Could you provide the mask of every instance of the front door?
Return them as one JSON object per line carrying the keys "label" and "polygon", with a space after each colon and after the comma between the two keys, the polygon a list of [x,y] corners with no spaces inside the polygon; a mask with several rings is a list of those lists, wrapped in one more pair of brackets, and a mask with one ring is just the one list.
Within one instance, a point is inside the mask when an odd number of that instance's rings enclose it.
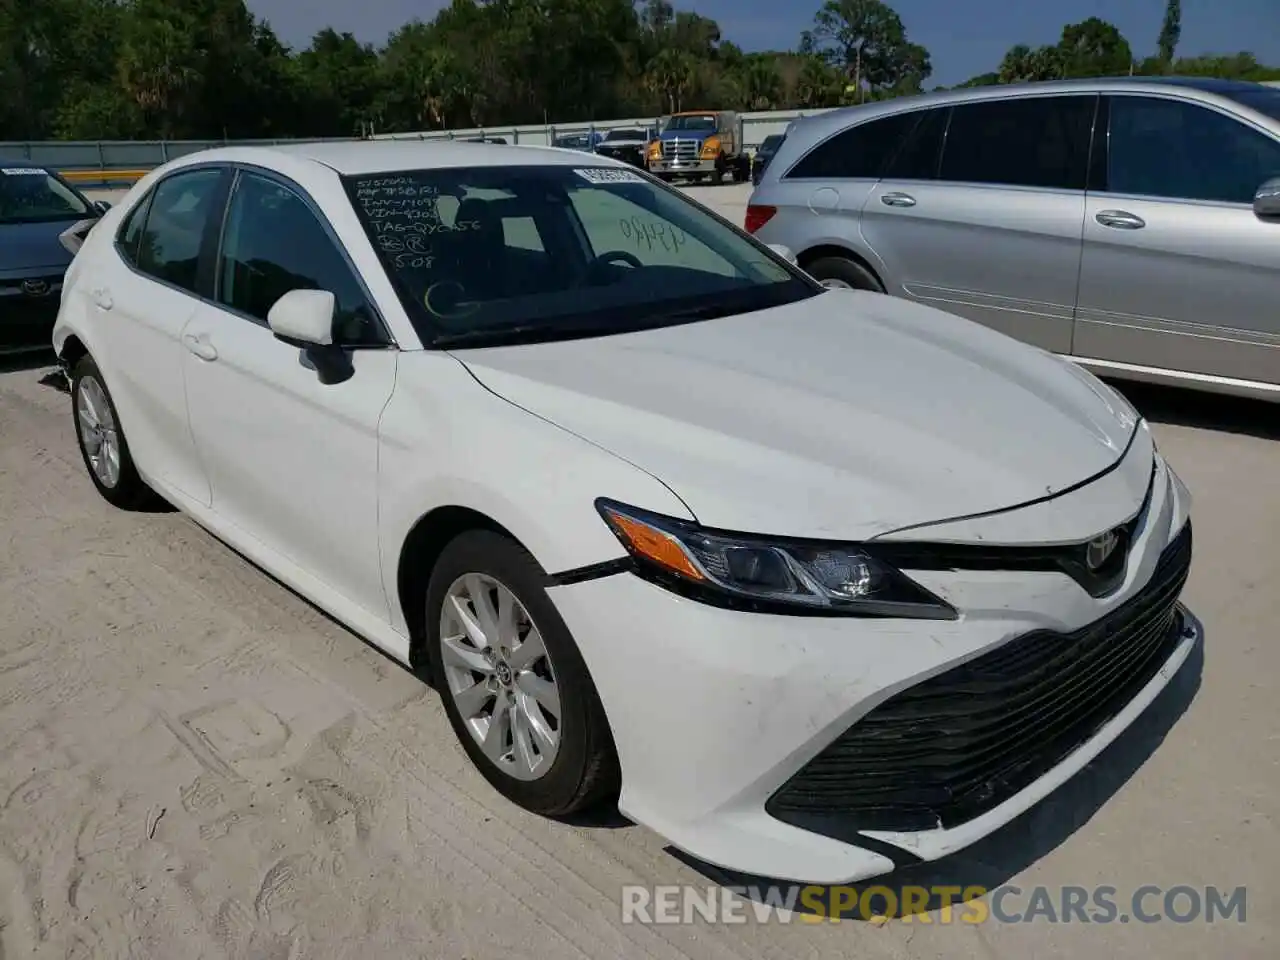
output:
{"label": "front door", "polygon": [[1080,256],[1088,151],[1097,98],[1093,95],[1060,95],[979,101],[931,111],[918,125],[862,206],[861,222],[864,238],[890,274],[892,291],[987,325],[1019,339],[1056,352],[1069,353]]}
{"label": "front door", "polygon": [[1258,220],[1251,207],[1254,194],[1266,180],[1280,175],[1280,142],[1262,129],[1218,109],[1169,97],[1116,95],[1109,98],[1109,151],[1104,189],[1088,194],[1074,353],[1082,358],[1280,385],[1280,223]]}
{"label": "front door", "polygon": [[[388,618],[378,545],[378,423],[394,384],[398,356],[369,297],[334,236],[298,187],[261,175],[241,171],[232,192],[216,269],[216,304],[203,305],[189,324],[186,380],[194,435],[211,480],[213,509],[225,520],[384,623]],[[337,299],[334,340],[345,347],[351,369],[337,382],[324,382],[308,352],[277,340],[267,325],[269,309],[284,293],[296,288],[329,289]]]}

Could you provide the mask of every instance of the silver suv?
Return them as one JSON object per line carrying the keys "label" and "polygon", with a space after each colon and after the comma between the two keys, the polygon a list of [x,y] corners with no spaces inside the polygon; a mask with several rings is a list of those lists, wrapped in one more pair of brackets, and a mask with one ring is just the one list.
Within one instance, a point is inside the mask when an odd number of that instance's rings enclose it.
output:
{"label": "silver suv", "polygon": [[763,242],[788,246],[808,272],[828,285],[870,289],[927,302],[1120,378],[1156,380],[1280,400],[1280,90],[1252,83],[1197,79],[1131,79],[1050,82],[947,92],[824,113],[796,122],[764,173],[747,210],[746,227]]}

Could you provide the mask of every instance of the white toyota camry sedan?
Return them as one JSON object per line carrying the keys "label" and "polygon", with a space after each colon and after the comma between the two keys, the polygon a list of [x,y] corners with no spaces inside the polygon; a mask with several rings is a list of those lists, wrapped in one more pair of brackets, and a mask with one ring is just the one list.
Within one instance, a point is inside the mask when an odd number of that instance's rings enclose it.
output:
{"label": "white toyota camry sedan", "polygon": [[1147,424],[1118,393],[1066,362],[972,323],[898,298],[823,288],[774,251],[647,175],[598,156],[543,148],[395,142],[222,149],[181,158],[150,173],[94,229],[69,270],[53,342],[71,380],[75,429],[91,481],[111,504],[135,508],[157,494],[437,687],[461,745],[491,785],[520,806],[555,817],[606,801],[702,861],[770,877],[830,883],[861,879],[960,849],[1017,816],[1087,764],[1154,699],[1200,639],[1201,627],[1178,600],[1192,560],[1188,492],[1158,452]]}

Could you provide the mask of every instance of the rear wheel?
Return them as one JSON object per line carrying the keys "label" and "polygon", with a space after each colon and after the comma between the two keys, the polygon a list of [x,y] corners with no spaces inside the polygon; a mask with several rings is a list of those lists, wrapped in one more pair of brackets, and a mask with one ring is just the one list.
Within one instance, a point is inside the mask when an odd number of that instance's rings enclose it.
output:
{"label": "rear wheel", "polygon": [[72,375],[71,391],[76,435],[83,461],[98,492],[113,505],[126,510],[144,505],[153,495],[135,468],[116,408],[99,370],[90,356],[85,356],[75,366]]}
{"label": "rear wheel", "polygon": [[586,809],[618,790],[619,771],[610,731],[598,694],[571,634],[543,587],[544,573],[531,555],[511,539],[491,531],[470,531],[459,536],[444,549],[430,579],[426,599],[428,659],[452,726],[466,753],[492,786],[514,803],[544,816],[562,816]]}
{"label": "rear wheel", "polygon": [[828,288],[865,290],[873,292],[884,293],[884,287],[872,272],[861,264],[847,258],[836,256],[829,256],[816,259],[804,267],[805,271]]}

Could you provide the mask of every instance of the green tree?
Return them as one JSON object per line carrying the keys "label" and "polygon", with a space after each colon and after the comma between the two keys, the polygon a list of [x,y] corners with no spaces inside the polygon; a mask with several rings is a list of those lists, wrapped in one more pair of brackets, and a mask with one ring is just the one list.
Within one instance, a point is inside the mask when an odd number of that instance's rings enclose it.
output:
{"label": "green tree", "polygon": [[1159,62],[1167,68],[1173,61],[1175,52],[1181,37],[1181,0],[1168,0],[1157,44]]}
{"label": "green tree", "polygon": [[870,91],[893,87],[907,81],[918,87],[932,72],[929,54],[923,47],[909,42],[901,17],[882,0],[827,0],[815,16],[814,27],[802,37],[802,52],[822,52],[833,65],[841,69],[856,89],[867,87]]}
{"label": "green tree", "polygon": [[1058,49],[1063,76],[1071,78],[1118,76],[1129,74],[1133,65],[1132,51],[1127,41],[1114,25],[1094,17],[1064,27]]}

